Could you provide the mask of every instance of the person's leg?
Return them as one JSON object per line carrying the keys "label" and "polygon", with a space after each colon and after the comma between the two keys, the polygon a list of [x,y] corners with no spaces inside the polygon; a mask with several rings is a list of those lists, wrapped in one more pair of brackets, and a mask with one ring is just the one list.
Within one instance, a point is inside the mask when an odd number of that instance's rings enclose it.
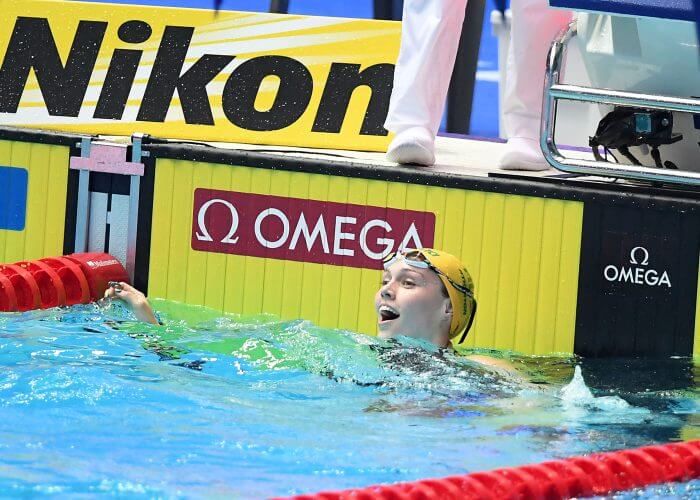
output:
{"label": "person's leg", "polygon": [[558,32],[571,21],[571,12],[549,8],[547,0],[512,0],[511,8],[512,14],[511,37],[507,66],[507,81],[503,104],[503,115],[508,144],[499,166],[503,169],[534,170],[543,170],[549,167],[542,154],[539,144],[540,122],[542,106],[544,73],[546,65],[546,58],[552,41]]}
{"label": "person's leg", "polygon": [[401,45],[394,76],[394,82],[388,114],[385,126],[388,130],[397,134],[387,150],[387,158],[393,162],[429,165],[434,164],[434,139],[439,127],[456,55],[466,8],[467,0],[404,0]]}

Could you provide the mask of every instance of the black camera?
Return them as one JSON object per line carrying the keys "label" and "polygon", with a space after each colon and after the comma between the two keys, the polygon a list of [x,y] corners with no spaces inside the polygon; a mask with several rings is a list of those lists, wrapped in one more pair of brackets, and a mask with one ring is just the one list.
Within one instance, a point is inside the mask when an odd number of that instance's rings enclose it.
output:
{"label": "black camera", "polygon": [[589,144],[597,161],[606,161],[601,155],[598,148],[602,146],[606,151],[617,150],[630,161],[633,165],[642,166],[641,162],[629,151],[629,147],[645,145],[651,147],[651,155],[657,168],[678,168],[670,161],[662,162],[658,148],[662,145],[672,144],[683,139],[682,134],[673,134],[673,116],[670,111],[625,107],[617,107],[600,121],[594,136],[589,138]]}

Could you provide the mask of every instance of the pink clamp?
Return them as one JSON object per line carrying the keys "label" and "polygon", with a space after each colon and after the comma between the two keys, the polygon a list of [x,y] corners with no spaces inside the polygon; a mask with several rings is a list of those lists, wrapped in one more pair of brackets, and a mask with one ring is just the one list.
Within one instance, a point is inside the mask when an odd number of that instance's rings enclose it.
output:
{"label": "pink clamp", "polygon": [[97,144],[93,143],[90,147],[90,157],[70,157],[70,168],[73,169],[127,175],[133,175],[144,176],[144,164],[142,163],[125,161],[127,148],[119,145],[103,144]]}

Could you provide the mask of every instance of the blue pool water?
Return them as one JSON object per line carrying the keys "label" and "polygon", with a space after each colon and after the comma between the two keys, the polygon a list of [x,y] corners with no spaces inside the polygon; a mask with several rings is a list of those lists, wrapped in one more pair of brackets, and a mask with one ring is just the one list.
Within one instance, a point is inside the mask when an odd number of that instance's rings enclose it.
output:
{"label": "blue pool water", "polygon": [[[587,361],[565,358],[507,356],[525,376],[521,378],[494,374],[460,357],[413,342],[387,343],[370,337],[318,328],[305,321],[281,322],[265,316],[242,318],[164,301],[155,302],[165,326],[155,327],[130,321],[131,315],[119,305],[95,305],[0,316],[0,496],[71,495],[102,493],[130,496],[259,497],[405,481],[536,462],[578,454],[666,442],[700,436],[697,413],[696,367],[688,359]],[[573,374],[575,364],[580,364],[587,384]]]}
{"label": "blue pool water", "polygon": [[645,488],[635,489],[628,491],[620,492],[604,497],[593,497],[599,499],[605,498],[611,500],[633,500],[641,498],[668,499],[676,499],[691,500],[700,498],[700,480],[694,480],[683,484],[674,483],[659,485],[655,485]]}

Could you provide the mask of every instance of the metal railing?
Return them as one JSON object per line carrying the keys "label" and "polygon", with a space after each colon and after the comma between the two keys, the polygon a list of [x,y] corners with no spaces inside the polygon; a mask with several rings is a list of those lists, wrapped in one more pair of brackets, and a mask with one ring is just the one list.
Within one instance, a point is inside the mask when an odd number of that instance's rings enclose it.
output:
{"label": "metal railing", "polygon": [[657,182],[700,186],[700,173],[624,164],[564,157],[560,152],[554,139],[555,133],[557,100],[565,100],[630,107],[639,107],[691,113],[700,113],[700,99],[671,97],[594,88],[560,83],[562,67],[568,44],[577,33],[575,23],[571,23],[568,28],[560,33],[552,44],[548,56],[545,77],[543,107],[540,138],[540,144],[546,160],[555,168],[563,172]]}

